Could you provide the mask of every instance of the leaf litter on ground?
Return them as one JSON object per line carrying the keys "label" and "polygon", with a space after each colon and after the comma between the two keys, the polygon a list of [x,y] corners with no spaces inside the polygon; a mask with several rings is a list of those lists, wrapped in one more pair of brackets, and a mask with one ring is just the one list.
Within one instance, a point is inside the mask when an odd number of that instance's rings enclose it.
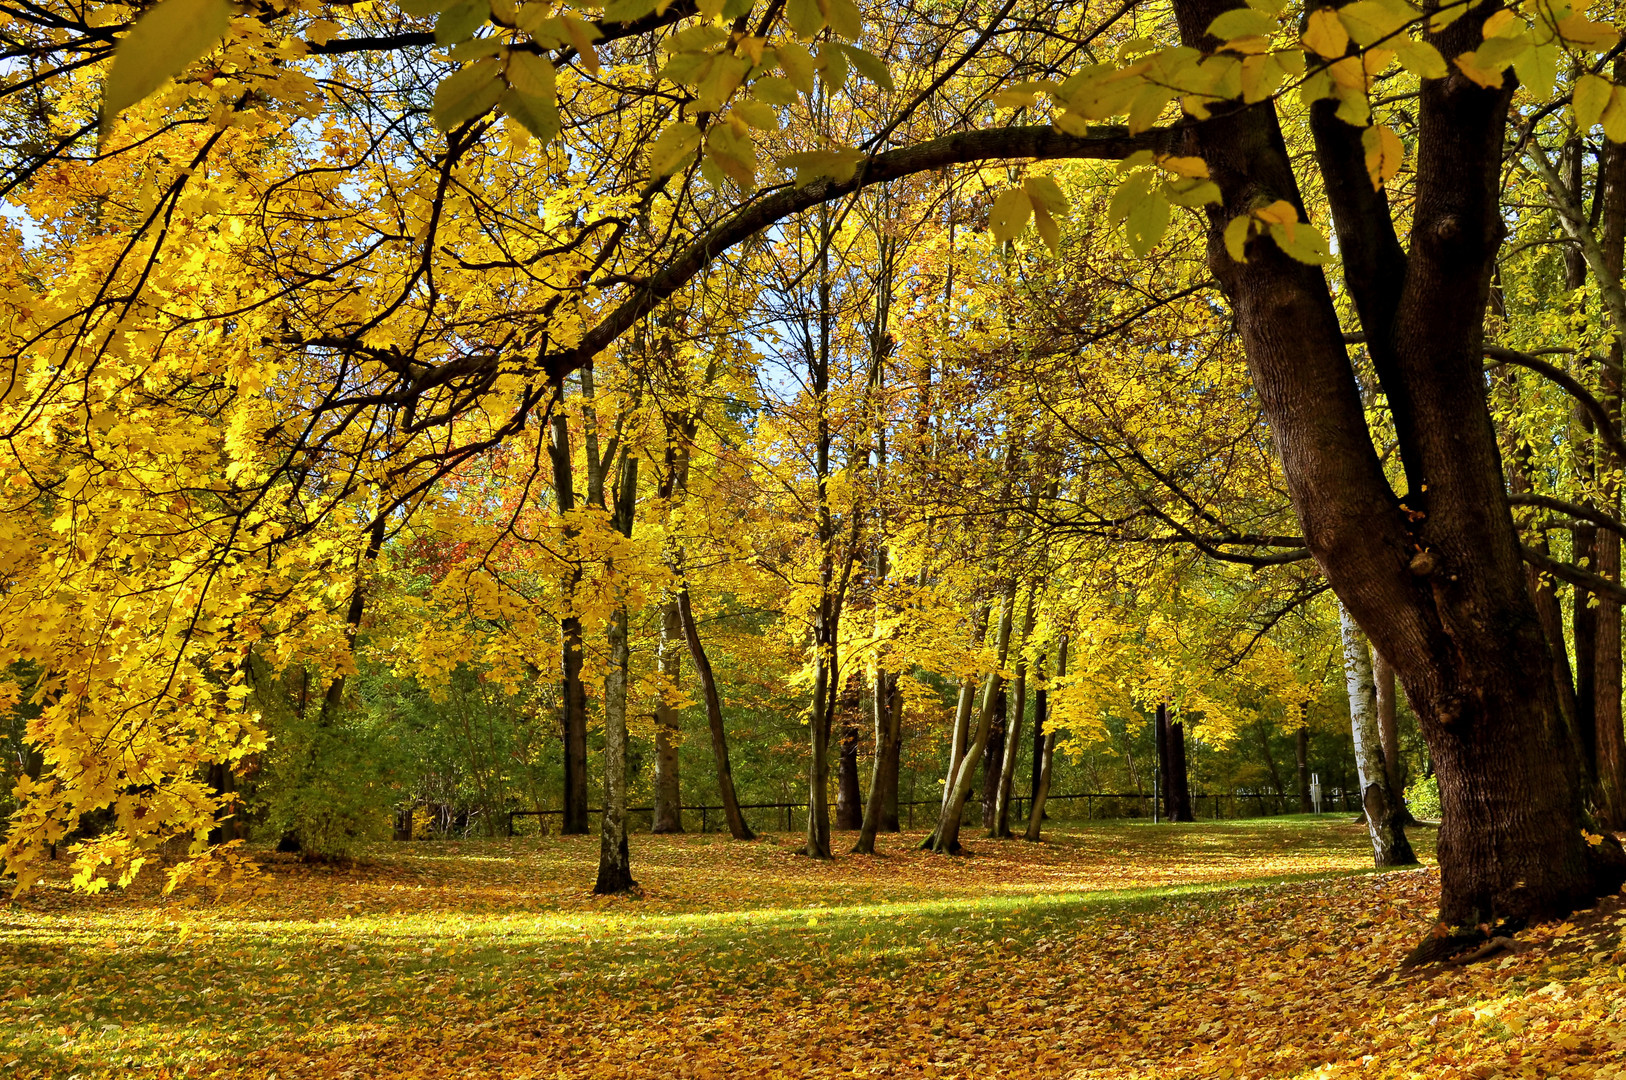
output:
{"label": "leaf litter on ground", "polygon": [[55,879],[12,906],[0,928],[0,1065],[13,1077],[392,1077],[1055,1076],[1083,1080],[1184,1077],[1626,1078],[1626,913],[1618,897],[1564,924],[1532,928],[1490,962],[1400,972],[1398,962],[1430,930],[1437,879],[1433,869],[1371,874],[1365,829],[1338,820],[1297,818],[1157,827],[1138,822],[1055,828],[1044,845],[978,839],[954,860],[914,850],[918,835],[882,837],[880,858],[804,859],[790,835],[742,845],[714,835],[634,838],[641,899],[590,896],[596,836],[382,845],[357,867],[270,862],[249,894],[165,897],[142,885],[114,897],[80,898]]}

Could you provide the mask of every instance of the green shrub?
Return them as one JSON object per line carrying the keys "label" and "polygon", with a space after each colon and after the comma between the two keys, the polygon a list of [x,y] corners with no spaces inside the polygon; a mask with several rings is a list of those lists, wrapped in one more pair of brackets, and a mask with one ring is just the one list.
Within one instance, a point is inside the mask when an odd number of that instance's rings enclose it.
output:
{"label": "green shrub", "polygon": [[1439,821],[1441,814],[1441,807],[1437,779],[1431,775],[1418,780],[1405,791],[1406,802],[1413,816],[1418,819]]}

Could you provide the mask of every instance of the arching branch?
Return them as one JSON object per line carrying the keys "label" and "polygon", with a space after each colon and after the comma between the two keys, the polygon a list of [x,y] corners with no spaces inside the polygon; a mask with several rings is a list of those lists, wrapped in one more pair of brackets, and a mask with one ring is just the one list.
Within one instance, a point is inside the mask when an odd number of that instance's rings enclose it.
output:
{"label": "arching branch", "polygon": [[849,180],[825,180],[802,187],[780,187],[739,209],[638,285],[634,293],[582,336],[576,346],[542,355],[537,361],[550,378],[559,378],[584,366],[666,298],[672,295],[726,250],[789,216],[864,189],[926,171],[975,162],[1021,159],[1093,159],[1120,160],[1141,149],[1171,152],[1182,134],[1174,128],[1157,128],[1133,136],[1122,125],[1093,128],[1084,136],[1068,135],[1049,125],[991,129],[951,135],[867,158]]}

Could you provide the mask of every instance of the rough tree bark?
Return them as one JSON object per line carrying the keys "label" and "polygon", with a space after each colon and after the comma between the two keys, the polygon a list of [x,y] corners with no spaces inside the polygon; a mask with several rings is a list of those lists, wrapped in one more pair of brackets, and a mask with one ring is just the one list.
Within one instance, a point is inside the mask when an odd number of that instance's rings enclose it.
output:
{"label": "rough tree bark", "polygon": [[1186,744],[1183,720],[1169,724],[1170,777],[1173,799],[1170,810],[1170,820],[1176,822],[1194,822],[1186,757]]}
{"label": "rough tree bark", "polygon": [[1009,826],[1012,791],[1019,760],[1027,692],[1027,665],[1023,650],[1034,626],[1034,589],[1030,587],[1025,607],[1021,633],[1017,646],[1017,658],[1014,675],[1014,693],[1011,711],[1006,724],[996,804],[990,836],[1009,839],[1013,834]]}
{"label": "rough tree bark", "polygon": [[854,685],[855,679],[849,676],[847,692],[842,694],[838,708],[843,719],[837,778],[837,796],[835,828],[841,831],[854,831],[862,828],[864,814],[861,801],[858,756],[860,733],[854,715],[861,706],[861,693]]}
{"label": "rough tree bark", "polygon": [[[1403,501],[1390,489],[1372,442],[1327,279],[1320,268],[1292,260],[1266,239],[1248,243],[1246,263],[1230,259],[1222,236],[1231,219],[1275,198],[1304,206],[1273,105],[1238,108],[1191,128],[1187,150],[1204,158],[1224,200],[1210,210],[1209,265],[1230,302],[1308,548],[1358,624],[1394,664],[1417,714],[1441,783],[1441,922],[1456,928],[1565,913],[1620,884],[1619,845],[1595,861],[1584,839],[1575,765],[1560,723],[1544,636],[1527,590],[1483,384],[1484,319],[1495,256],[1504,233],[1498,184],[1510,89],[1483,90],[1455,69],[1444,78],[1423,81],[1417,105],[1417,150],[1410,250],[1399,245],[1384,193],[1371,189],[1359,130],[1343,123],[1325,101],[1312,108],[1311,125],[1349,289],[1394,420],[1408,491]],[[1213,46],[1206,27],[1231,4],[1221,0],[1175,0],[1176,17],[1187,45]],[[1479,44],[1481,19],[1460,19],[1431,38],[1447,60]]]}
{"label": "rough tree bark", "polygon": [[1308,757],[1308,738],[1309,734],[1307,726],[1300,724],[1295,733],[1295,757],[1299,806],[1299,812],[1305,814],[1312,813],[1314,808],[1311,796]]}
{"label": "rough tree bark", "polygon": [[[560,723],[563,742],[564,776],[561,832],[566,835],[588,833],[586,748],[587,742],[587,701],[582,677],[583,651],[582,625],[578,616],[571,612],[561,618]],[[561,410],[553,416],[550,452],[554,475],[557,505],[561,514],[567,514],[575,509],[575,499],[572,458],[567,419]],[[562,584],[566,609],[570,612],[583,572],[573,545],[575,528],[567,524],[565,538],[573,563]]]}
{"label": "rough tree bark", "polygon": [[1380,742],[1391,792],[1402,801],[1406,783],[1398,745],[1397,687],[1393,668],[1378,651],[1372,650],[1372,659]]}
{"label": "rough tree bark", "polygon": [[1156,707],[1154,724],[1157,773],[1157,799],[1162,820],[1167,821],[1172,820],[1172,789],[1170,767],[1169,729],[1166,702],[1160,701]]}
{"label": "rough tree bark", "polygon": [[[627,695],[629,661],[628,614],[624,597],[619,597],[607,631],[609,662],[605,677],[604,712],[604,752],[605,774],[601,820],[601,847],[597,878],[593,892],[601,895],[623,893],[637,887],[630,868],[626,803]],[[638,459],[629,455],[624,458],[613,526],[627,538],[632,537],[638,473]],[[606,570],[613,575],[613,565]]]}
{"label": "rough tree bark", "polygon": [[[678,754],[681,731],[677,710],[663,694],[655,709],[655,760],[652,834],[679,833],[684,831],[681,815],[681,789]],[[675,688],[681,679],[681,651],[685,648],[682,621],[677,599],[674,595],[662,606],[662,620],[657,648],[657,663],[665,679]]]}
{"label": "rough tree bark", "polygon": [[994,831],[995,820],[1004,754],[1007,720],[1010,709],[1010,695],[1003,686],[996,698],[995,712],[982,755],[983,774],[980,806],[983,829],[991,835]]}
{"label": "rough tree bark", "polygon": [[996,702],[1003,686],[1002,670],[1006,660],[1012,628],[1016,588],[1013,581],[1005,591],[996,637],[996,657],[993,669],[985,677],[977,726],[949,790],[949,798],[940,816],[936,828],[920,846],[942,853],[957,854],[961,851],[959,835],[964,807],[970,796],[976,770],[985,750],[996,708]]}
{"label": "rough tree bark", "polygon": [[[1618,599],[1600,593],[1596,612],[1595,655],[1595,704],[1594,708],[1597,812],[1601,825],[1613,829],[1626,828],[1626,743],[1623,739],[1622,688],[1622,608]],[[1626,244],[1626,146],[1605,140],[1599,169],[1602,192],[1601,239],[1605,287],[1620,291]],[[1610,349],[1610,362],[1600,367],[1601,398],[1616,432],[1621,431],[1623,387],[1619,372],[1626,352],[1621,345],[1626,326],[1617,326]],[[1602,438],[1594,442],[1599,498],[1606,512],[1618,517],[1621,503],[1620,474],[1625,465]],[[1599,529],[1595,537],[1596,573],[1617,584],[1621,579],[1621,539],[1613,530]],[[1626,75],[1617,60],[1616,76]]]}
{"label": "rough tree bark", "polygon": [[[1039,769],[1036,779],[1024,839],[1030,842],[1038,842],[1041,838],[1045,803],[1049,792],[1056,734],[1054,730],[1045,732],[1042,746],[1037,748],[1039,759]],[[1067,665],[1068,635],[1063,633],[1058,644],[1055,679],[1059,680],[1065,676]],[[1043,711],[1047,691],[1041,690],[1036,700],[1036,715]],[[1035,736],[1037,740],[1040,725],[1036,717]]]}
{"label": "rough tree bark", "polygon": [[686,584],[678,594],[679,613],[691,657],[701,682],[722,805],[731,836],[737,840],[752,840],[757,838],[743,817],[733,780],[720,697],[713,669],[699,634]]}
{"label": "rough tree bark", "polygon": [[900,832],[899,803],[900,770],[903,739],[904,696],[899,684],[899,676],[894,674],[890,677],[889,688],[891,746],[885,760],[881,830],[890,833]]}
{"label": "rough tree bark", "polygon": [[1381,746],[1374,678],[1367,641],[1346,610],[1340,604],[1340,621],[1347,689],[1355,754],[1365,816],[1373,848],[1375,865],[1381,867],[1416,864],[1417,860],[1404,833],[1404,807],[1398,793],[1391,785]]}
{"label": "rough tree bark", "polygon": [[1044,743],[1047,733],[1045,724],[1048,701],[1048,694],[1044,673],[1045,657],[1040,655],[1035,668],[1035,676],[1037,684],[1035,693],[1034,722],[1029,799],[1031,805],[1038,797],[1044,758]]}
{"label": "rough tree bark", "polygon": [[[875,837],[879,831],[896,831],[897,783],[900,709],[896,708],[894,700],[897,695],[897,676],[878,669],[871,700],[875,745],[869,794],[865,807],[859,838],[853,849],[854,853],[873,854]],[[887,807],[890,798],[893,828],[886,830]]]}

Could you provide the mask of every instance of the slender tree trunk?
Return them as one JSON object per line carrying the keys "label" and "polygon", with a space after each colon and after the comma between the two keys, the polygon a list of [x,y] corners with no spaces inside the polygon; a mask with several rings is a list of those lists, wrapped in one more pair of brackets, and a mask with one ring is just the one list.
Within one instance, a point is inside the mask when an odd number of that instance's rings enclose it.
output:
{"label": "slender tree trunk", "polygon": [[822,616],[815,637],[817,651],[811,713],[809,720],[810,740],[808,816],[804,854],[814,858],[830,858],[828,799],[828,730],[825,724],[828,697],[830,693],[830,667],[825,645],[824,620]]}
{"label": "slender tree trunk", "polygon": [[[1056,733],[1052,730],[1045,733],[1039,761],[1039,771],[1030,808],[1024,839],[1030,842],[1038,842],[1041,838],[1045,804],[1049,793]],[[1056,668],[1056,677],[1058,681],[1065,676],[1067,667],[1068,635],[1064,633],[1058,645]],[[1036,711],[1042,711],[1046,691],[1041,690],[1036,702]],[[1035,735],[1037,740],[1039,724],[1036,718]]]}
{"label": "slender tree trunk", "polygon": [[[952,796],[953,784],[970,742],[971,732],[971,718],[976,703],[978,680],[975,675],[962,676],[958,692],[950,745],[949,761],[945,776],[942,795],[942,806],[945,810]],[[972,623],[972,641],[979,648],[985,640],[992,605],[982,604],[974,613]]]}
{"label": "slender tree trunk", "polygon": [[[678,584],[673,603],[682,635],[701,685],[720,800],[730,836],[737,840],[752,840],[756,837],[743,817],[733,780],[725,725],[717,682],[694,616],[686,575],[686,556],[681,543],[671,539],[666,554],[667,562]],[[687,497],[692,445],[698,428],[698,419],[693,411],[684,410],[667,414],[666,468],[658,492],[666,501]],[[708,370],[707,383],[715,373]]]}
{"label": "slender tree trunk", "polygon": [[1010,700],[1009,695],[1003,687],[996,698],[996,709],[982,757],[983,772],[982,791],[980,804],[983,829],[991,835],[995,832],[995,821],[1000,785]]}
{"label": "slender tree trunk", "polygon": [[1176,822],[1194,822],[1194,817],[1191,802],[1186,756],[1186,746],[1184,726],[1182,721],[1169,724],[1169,746],[1171,757],[1170,777],[1173,797],[1170,820]]}
{"label": "slender tree trunk", "polygon": [[1372,662],[1376,692],[1376,706],[1378,719],[1380,742],[1390,789],[1399,798],[1406,786],[1398,742],[1397,687],[1393,668],[1375,648],[1372,652]]}
{"label": "slender tree trunk", "polygon": [[[652,832],[658,834],[684,832],[681,814],[681,790],[678,755],[681,732],[678,711],[663,694],[655,709],[655,745],[656,749]],[[663,607],[661,628],[658,646],[658,663],[664,677],[673,688],[678,687],[681,676],[681,651],[684,647],[682,621],[677,599],[674,595]]]}
{"label": "slender tree trunk", "polygon": [[1285,786],[1273,754],[1270,743],[1270,730],[1265,721],[1260,720],[1255,724],[1255,729],[1258,736],[1265,764],[1279,800],[1285,802],[1286,794]]}
{"label": "slender tree trunk", "polygon": [[1158,702],[1155,714],[1155,731],[1157,758],[1158,800],[1161,805],[1161,813],[1164,821],[1173,821],[1173,788],[1171,772],[1171,754],[1166,702]]}
{"label": "slender tree trunk", "polygon": [[817,505],[816,535],[819,547],[819,602],[814,629],[815,673],[810,733],[808,819],[805,852],[810,858],[830,858],[828,790],[829,771],[828,746],[838,687],[838,636],[833,543],[837,532],[829,495],[831,471],[832,432],[829,411],[830,362],[832,328],[831,285],[828,259],[834,224],[828,203],[819,210],[820,240],[817,257],[817,340],[807,342],[809,383],[817,412],[814,469]]}
{"label": "slender tree trunk", "polygon": [[1354,746],[1365,817],[1373,846],[1375,865],[1379,867],[1410,865],[1418,862],[1404,833],[1404,808],[1398,794],[1391,786],[1382,751],[1373,673],[1366,639],[1344,608],[1340,604],[1340,621]]}
{"label": "slender tree trunk", "polygon": [[[564,783],[560,831],[565,835],[579,835],[588,833],[587,792],[587,699],[582,677],[584,646],[580,618],[572,612],[561,618],[560,723],[563,746]],[[561,411],[553,417],[550,453],[553,466],[557,506],[562,516],[575,509],[572,460],[567,419]],[[576,528],[568,522],[565,528],[565,547],[573,564],[566,574],[563,591],[567,611],[571,611],[582,577],[582,568],[575,548]]]}
{"label": "slender tree trunk", "polygon": [[1033,630],[1034,620],[1034,590],[1030,587],[1026,604],[1021,633],[1017,648],[1012,709],[1007,719],[994,818],[990,835],[999,838],[1008,838],[1013,835],[1010,826],[1010,805],[1015,776],[1018,766],[1027,694],[1027,670],[1025,656],[1022,651]]}
{"label": "slender tree trunk", "polygon": [[[897,694],[897,677],[877,670],[872,700],[875,747],[869,795],[864,811],[860,836],[853,849],[855,853],[874,854],[874,839],[879,830],[897,831],[897,787],[900,710],[894,705]],[[893,825],[891,829],[886,828],[887,807],[889,800]]]}
{"label": "slender tree trunk", "polygon": [[698,631],[686,585],[678,593],[678,605],[681,622],[691,657],[701,682],[722,805],[731,836],[737,840],[753,840],[755,836],[743,817],[733,780],[720,698],[713,669]]}
{"label": "slender tree trunk", "polygon": [[1014,582],[1006,590],[996,637],[996,658],[994,667],[985,678],[977,727],[950,790],[950,801],[941,814],[936,828],[921,846],[943,853],[958,854],[961,850],[959,835],[962,815],[973,786],[975,772],[985,750],[1003,681],[1001,672],[1006,660],[1014,613],[1015,588]]}
{"label": "slender tree trunk", "polygon": [[902,831],[899,815],[901,751],[902,745],[902,726],[904,714],[904,698],[897,674],[892,674],[889,681],[889,694],[891,741],[885,764],[883,805],[880,829],[885,832],[896,833]]}
{"label": "slender tree trunk", "polygon": [[[609,662],[605,677],[604,714],[604,752],[605,774],[601,820],[601,847],[597,878],[593,892],[602,895],[626,892],[636,887],[630,868],[627,813],[627,694],[629,663],[628,616],[625,600],[619,598],[607,631]],[[638,458],[625,457],[615,523],[616,530],[631,538],[638,476]],[[606,568],[613,575],[613,565]]]}
{"label": "slender tree trunk", "polygon": [[[842,733],[837,782],[836,830],[854,831],[862,828],[864,814],[861,801],[858,757],[860,734],[857,724],[844,721],[840,729]],[[843,695],[843,706],[857,707],[858,701],[851,695]],[[852,715],[848,707],[842,709],[844,716]]]}
{"label": "slender tree trunk", "polygon": [[[1596,675],[1597,647],[1597,609],[1593,604],[1593,594],[1577,585],[1573,587],[1571,631],[1575,653],[1576,725],[1583,751],[1581,770],[1588,787],[1595,789],[1597,778],[1596,746],[1598,725],[1596,719],[1597,685]],[[1593,525],[1583,524],[1572,527],[1572,550],[1576,563],[1590,571],[1596,568],[1596,543],[1598,531]]]}
{"label": "slender tree trunk", "polygon": [[1308,740],[1309,734],[1307,726],[1301,724],[1295,734],[1295,751],[1299,807],[1299,813],[1310,813],[1314,810],[1310,787],[1310,774],[1308,760]]}
{"label": "slender tree trunk", "polygon": [[1047,733],[1045,725],[1048,696],[1044,673],[1045,657],[1041,656],[1036,664],[1035,675],[1037,684],[1034,696],[1034,729],[1032,743],[1032,754],[1030,786],[1030,806],[1037,800],[1044,759],[1044,741]]}
{"label": "slender tree trunk", "polygon": [[[1564,618],[1553,578],[1535,566],[1526,566],[1526,581],[1552,660],[1553,677],[1557,691],[1559,712],[1577,761],[1585,761],[1589,753],[1581,744],[1574,677],[1570,663]],[[1528,441],[1510,429],[1506,433],[1510,442],[1507,455],[1509,489],[1516,494],[1527,494],[1534,491],[1530,481],[1533,449]],[[1379,652],[1374,651],[1379,690],[1380,712],[1382,708],[1386,670],[1391,697],[1395,680],[1393,670]],[[1550,557],[1546,532],[1537,530],[1529,545],[1542,559]],[[1403,772],[1394,756],[1389,756],[1390,748],[1385,743],[1386,759],[1391,768]],[[1397,778],[1396,790],[1404,792],[1408,777],[1401,775]],[[1511,372],[1505,377],[1510,392],[1516,390],[1517,383]],[[1415,823],[1408,812],[1408,823]]]}

